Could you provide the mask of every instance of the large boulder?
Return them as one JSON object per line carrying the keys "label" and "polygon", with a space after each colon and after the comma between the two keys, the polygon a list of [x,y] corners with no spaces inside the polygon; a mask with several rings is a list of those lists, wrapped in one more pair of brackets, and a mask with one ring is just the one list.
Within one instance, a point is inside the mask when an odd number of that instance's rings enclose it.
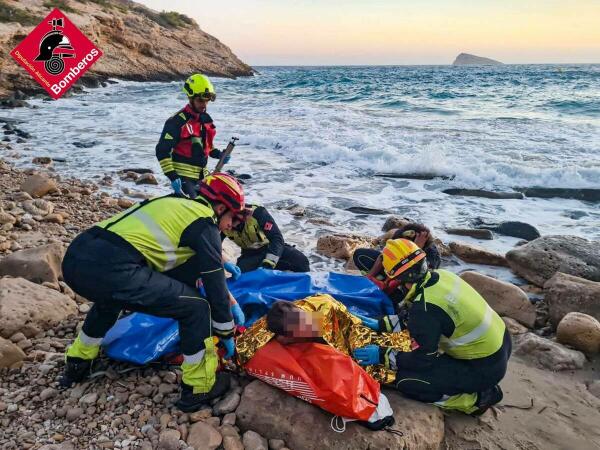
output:
{"label": "large boulder", "polygon": [[458,242],[450,242],[449,246],[452,253],[464,261],[469,263],[489,265],[500,266],[508,266],[507,262],[504,256],[498,253],[486,249],[480,246],[456,241]]}
{"label": "large boulder", "polygon": [[576,312],[570,312],[560,322],[557,328],[557,341],[563,344],[567,345],[590,355],[600,352],[600,322],[589,315]]}
{"label": "large boulder", "polygon": [[317,247],[317,252],[325,256],[347,260],[351,258],[354,252],[358,248],[371,248],[375,245],[376,239],[370,237],[347,234],[335,234],[333,235],[325,235],[318,238]]}
{"label": "large boulder", "polygon": [[527,333],[517,337],[514,354],[522,356],[539,367],[556,371],[581,369],[586,361],[585,355],[579,351],[570,349],[556,342],[543,338],[532,333]]}
{"label": "large boulder", "polygon": [[556,327],[565,315],[571,312],[578,312],[588,314],[600,321],[600,282],[596,282],[558,272],[544,285],[545,295],[545,300],[548,305],[550,322]]}
{"label": "large boulder", "polygon": [[393,409],[396,422],[394,428],[403,431],[403,436],[392,433],[371,431],[357,424],[348,423],[345,433],[337,433],[331,429],[331,415],[312,405],[289,395],[282,391],[257,380],[245,387],[240,404],[236,412],[237,423],[243,431],[250,429],[269,439],[281,439],[292,449],[314,450],[337,449],[349,450],[410,448],[411,450],[428,449],[439,449],[444,437],[444,420],[441,412],[431,405],[409,400],[392,391],[384,391]]}
{"label": "large boulder", "polygon": [[50,282],[57,285],[62,276],[61,263],[64,255],[65,249],[59,242],[46,245],[18,251],[11,254],[0,260],[0,276],[22,277],[36,283]]}
{"label": "large boulder", "polygon": [[475,289],[499,315],[513,318],[529,328],[533,328],[536,317],[536,308],[529,300],[525,292],[515,285],[472,271],[466,271],[459,276]]}
{"label": "large boulder", "polygon": [[25,358],[25,354],[22,349],[17,346],[12,342],[1,337],[0,338],[0,368],[10,367],[14,364],[18,363]]}
{"label": "large boulder", "polygon": [[506,258],[512,270],[522,277],[539,286],[543,286],[546,281],[553,277],[555,273],[560,272],[595,281],[600,281],[600,241],[592,241],[575,236],[543,236],[517,248],[512,249],[506,254]]}
{"label": "large boulder", "polygon": [[22,332],[27,337],[32,337],[40,332],[56,326],[63,322],[67,317],[77,312],[77,304],[67,296],[57,291],[33,283],[22,278],[1,278],[0,283],[0,336],[9,337],[18,332]]}
{"label": "large boulder", "polygon": [[35,198],[40,198],[50,193],[58,192],[58,187],[55,181],[42,174],[33,174],[24,180],[20,187],[20,190],[25,192]]}

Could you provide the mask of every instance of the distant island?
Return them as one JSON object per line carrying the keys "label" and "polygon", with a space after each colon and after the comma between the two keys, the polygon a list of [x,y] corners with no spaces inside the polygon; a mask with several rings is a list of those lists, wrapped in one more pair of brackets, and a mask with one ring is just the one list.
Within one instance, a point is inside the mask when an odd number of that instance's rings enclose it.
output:
{"label": "distant island", "polygon": [[460,53],[456,58],[452,65],[501,65],[504,63],[488,58],[465,53]]}

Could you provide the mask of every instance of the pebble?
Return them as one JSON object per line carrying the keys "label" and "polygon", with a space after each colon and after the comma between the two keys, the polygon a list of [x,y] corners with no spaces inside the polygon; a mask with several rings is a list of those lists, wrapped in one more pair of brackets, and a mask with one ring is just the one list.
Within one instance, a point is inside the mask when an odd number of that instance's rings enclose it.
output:
{"label": "pebble", "polygon": [[189,414],[189,420],[193,423],[205,420],[212,416],[212,409],[210,408],[206,408]]}
{"label": "pebble", "polygon": [[158,449],[165,450],[175,450],[179,449],[179,440],[181,436],[180,432],[176,430],[165,430],[160,433],[159,438]]}
{"label": "pebble", "polygon": [[26,339],[26,337],[23,333],[19,332],[18,332],[14,334],[9,338],[13,343],[17,344],[17,343]]}
{"label": "pebble", "polygon": [[7,408],[6,407],[6,412],[10,414],[11,413],[16,412],[18,409],[18,405],[13,403],[14,404],[9,404]]}
{"label": "pebble", "polygon": [[45,401],[56,396],[56,395],[58,391],[53,388],[49,387],[45,389],[40,393],[40,400]]}
{"label": "pebble", "polygon": [[251,430],[247,430],[244,434],[242,439],[245,450],[268,450],[268,444],[267,440],[257,433]]}
{"label": "pebble", "polygon": [[268,441],[268,445],[270,450],[280,450],[284,448],[285,447],[285,443],[283,440],[279,439],[269,439]]}
{"label": "pebble", "polygon": [[225,450],[245,450],[244,444],[242,442],[239,437],[229,436],[225,436],[223,439],[223,444],[222,442],[223,448]]}
{"label": "pebble", "polygon": [[222,420],[222,425],[229,425],[234,426],[237,418],[235,413],[232,412],[232,413],[225,414],[225,415]]}
{"label": "pebble", "polygon": [[83,413],[84,412],[82,408],[71,408],[67,410],[66,415],[66,419],[70,422],[77,420]]}
{"label": "pebble", "polygon": [[93,405],[97,402],[98,398],[98,394],[96,392],[92,392],[82,396],[79,400],[79,404],[81,405],[88,406]]}
{"label": "pebble", "polygon": [[26,339],[18,342],[16,345],[23,350],[25,350],[30,348],[34,345],[33,344],[30,339]]}
{"label": "pebble", "polygon": [[233,412],[238,406],[240,402],[240,398],[241,398],[239,394],[235,392],[229,392],[224,398],[214,405],[213,410],[213,414],[218,415],[222,415]]}
{"label": "pebble", "polygon": [[88,304],[85,303],[78,305],[79,312],[85,314],[89,313],[90,307]]}

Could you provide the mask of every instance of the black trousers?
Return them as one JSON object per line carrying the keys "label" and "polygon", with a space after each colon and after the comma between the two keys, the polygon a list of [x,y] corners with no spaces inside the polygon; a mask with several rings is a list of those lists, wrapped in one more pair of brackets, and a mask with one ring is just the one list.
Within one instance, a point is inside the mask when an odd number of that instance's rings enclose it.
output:
{"label": "black trousers", "polygon": [[[290,245],[284,243],[284,249],[275,269],[280,270],[296,272],[310,272],[310,264],[308,259],[301,251]],[[241,256],[237,259],[237,264],[240,268],[242,272],[248,272],[256,269],[260,267],[268,251],[266,246],[256,250],[242,250]]]}
{"label": "black trousers", "polygon": [[488,357],[474,360],[459,360],[446,355],[439,356],[431,366],[425,370],[412,370],[408,368],[400,368],[397,372],[395,387],[407,397],[424,402],[432,403],[441,400],[444,395],[450,396],[465,393],[478,393],[497,385],[505,376],[512,347],[510,335],[506,329],[502,347],[494,354]]}
{"label": "black trousers", "polygon": [[193,355],[204,348],[204,339],[210,335],[211,318],[209,305],[206,299],[200,297],[195,287],[196,280],[199,276],[194,257],[171,271],[160,273],[151,269],[141,254],[132,246],[113,233],[97,228],[93,228],[78,236],[68,248],[62,263],[63,275],[66,282],[76,293],[93,302],[92,306],[85,319],[82,330],[86,335],[96,338],[104,337],[108,330],[113,326],[122,310],[141,312],[160,317],[172,318],[178,321],[182,352],[187,355]]}

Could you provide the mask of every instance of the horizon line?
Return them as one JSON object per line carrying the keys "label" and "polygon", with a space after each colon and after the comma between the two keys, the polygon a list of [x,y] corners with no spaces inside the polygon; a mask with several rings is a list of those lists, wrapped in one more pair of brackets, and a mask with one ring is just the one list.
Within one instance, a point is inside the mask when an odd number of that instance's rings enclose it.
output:
{"label": "horizon line", "polygon": [[550,63],[511,63],[489,64],[460,64],[456,65],[452,63],[437,63],[415,64],[338,64],[334,63],[330,64],[248,64],[252,67],[333,67],[398,67],[431,66],[442,66],[465,67],[486,67],[509,66],[534,65],[545,66],[556,65],[600,65],[600,61],[598,62],[572,62]]}

